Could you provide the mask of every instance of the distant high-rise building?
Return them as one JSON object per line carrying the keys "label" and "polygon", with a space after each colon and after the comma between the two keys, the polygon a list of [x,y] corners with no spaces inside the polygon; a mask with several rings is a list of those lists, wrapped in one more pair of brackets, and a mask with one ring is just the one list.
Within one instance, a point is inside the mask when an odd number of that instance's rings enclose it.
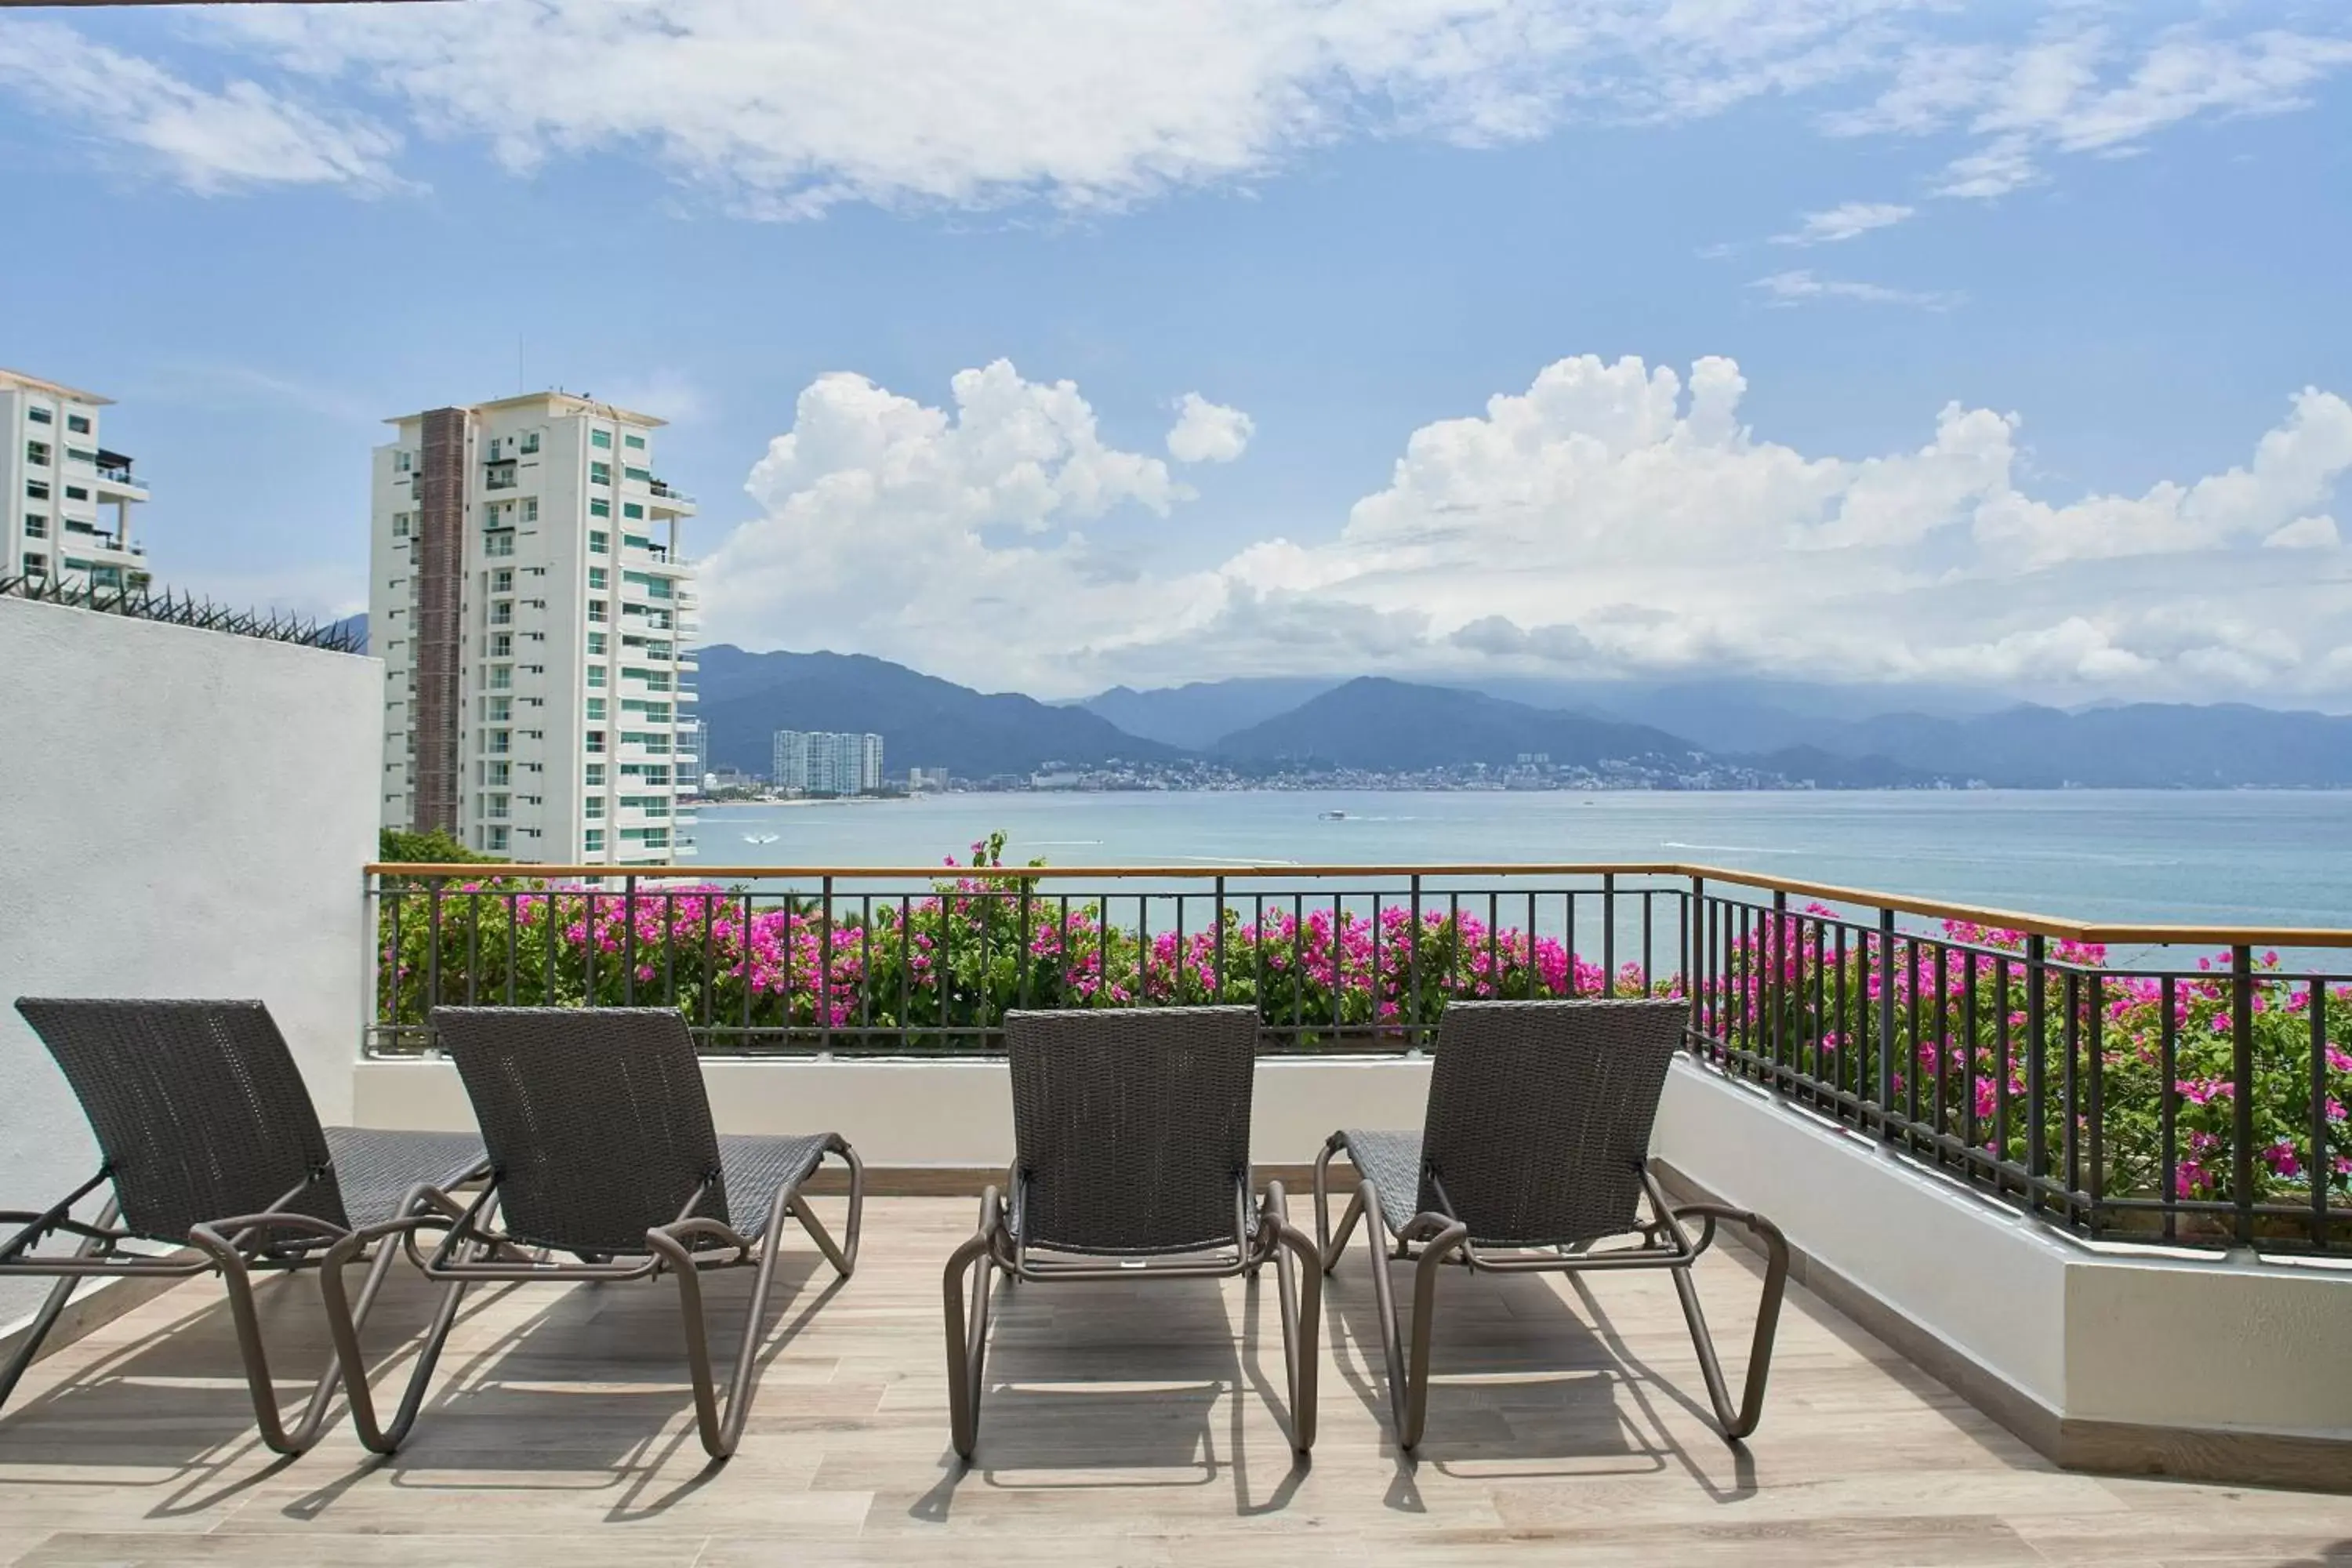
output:
{"label": "distant high-rise building", "polygon": [[931,768],[913,767],[908,770],[908,786],[910,793],[943,792],[949,787],[950,778],[949,771],[944,768]]}
{"label": "distant high-rise building", "polygon": [[0,575],[42,578],[75,588],[142,591],[151,583],[143,549],[131,539],[131,508],[150,495],[132,477],[132,458],[100,445],[99,410],[112,404],[107,397],[6,370],[0,370]]}
{"label": "distant high-rise building", "polygon": [[543,393],[398,417],[394,441],[375,450],[370,620],[371,648],[386,663],[387,693],[382,821],[387,826],[448,830],[475,848],[543,863],[657,863],[691,853],[691,821],[677,807],[695,782],[695,596],[679,532],[695,506],[653,474],[652,434],[663,420],[562,393]]}
{"label": "distant high-rise building", "polygon": [[778,787],[816,795],[854,795],[879,790],[883,777],[883,740],[879,734],[782,731],[773,733],[772,778]]}

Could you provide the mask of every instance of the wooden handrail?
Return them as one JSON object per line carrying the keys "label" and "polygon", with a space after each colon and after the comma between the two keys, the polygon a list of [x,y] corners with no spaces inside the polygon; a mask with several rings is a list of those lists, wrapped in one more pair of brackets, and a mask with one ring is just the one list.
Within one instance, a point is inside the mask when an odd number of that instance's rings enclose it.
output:
{"label": "wooden handrail", "polygon": [[1055,866],[1034,867],[713,866],[672,863],[629,866],[499,863],[370,863],[367,876],[416,879],[637,879],[647,880],[938,881],[968,879],[1013,882],[1058,879],[1260,880],[1438,877],[1647,876],[1721,883],[1935,919],[1953,920],[2090,944],[2352,948],[2352,929],[2208,926],[2181,923],[2098,923],[1684,862],[1609,862],[1592,863],[1370,865]]}

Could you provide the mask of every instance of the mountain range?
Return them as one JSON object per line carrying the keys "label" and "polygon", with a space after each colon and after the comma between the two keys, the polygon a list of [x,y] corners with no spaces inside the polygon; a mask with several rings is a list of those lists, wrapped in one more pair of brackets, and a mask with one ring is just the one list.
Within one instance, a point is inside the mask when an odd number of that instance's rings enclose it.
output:
{"label": "mountain range", "polygon": [[868,655],[748,651],[722,643],[700,648],[700,714],[709,737],[709,764],[765,774],[776,729],[847,730],[882,733],[890,772],[937,766],[966,778],[1026,774],[1050,765],[1220,763],[1248,773],[1302,764],[1393,772],[1509,763],[1538,752],[1566,766],[1614,763],[1719,763],[1829,787],[1906,787],[1941,783],[2023,788],[2352,788],[2352,717],[2231,704],[2113,704],[2072,711],[2030,704],[2000,706],[1958,688],[1874,688],[1749,679],[1652,683],[1551,682],[1503,677],[1472,686],[1377,678],[1253,678],[1144,689],[1118,686],[1076,702],[1045,703],[1018,693],[985,693]]}

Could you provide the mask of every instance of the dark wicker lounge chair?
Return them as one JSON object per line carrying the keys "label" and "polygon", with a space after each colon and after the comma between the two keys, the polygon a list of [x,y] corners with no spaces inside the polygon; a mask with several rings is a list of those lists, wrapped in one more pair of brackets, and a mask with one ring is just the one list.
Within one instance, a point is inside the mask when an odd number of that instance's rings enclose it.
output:
{"label": "dark wicker lounge chair", "polygon": [[[862,1208],[863,1166],[839,1135],[717,1135],[693,1043],[675,1009],[439,1007],[431,1016],[441,1045],[456,1061],[484,1135],[491,1173],[480,1194],[452,1219],[446,1212],[393,1222],[339,1244],[354,1251],[374,1237],[398,1234],[424,1273],[458,1291],[477,1281],[624,1281],[673,1275],[677,1281],[700,1440],[713,1459],[732,1455],[743,1427],[786,1215],[795,1217],[841,1278],[854,1271]],[[699,1279],[706,1269],[754,1266],[758,1272],[722,1413],[714,1385]],[[353,1422],[367,1447],[390,1454],[413,1425],[423,1386],[416,1379],[391,1424],[380,1426],[359,1371],[357,1342],[341,1314],[329,1314],[350,1379]],[[828,1153],[844,1161],[850,1175],[846,1226],[838,1245],[815,1216],[800,1187]],[[428,1257],[415,1238],[429,1229],[446,1233]],[[436,1336],[419,1358],[426,1369],[442,1346]],[[322,1279],[331,1291],[340,1277],[331,1267]]]}
{"label": "dark wicker lounge chair", "polygon": [[[260,1435],[271,1449],[291,1456],[310,1447],[321,1431],[342,1363],[331,1362],[290,1429],[278,1405],[254,1304],[252,1274],[316,1267],[357,1228],[410,1215],[481,1171],[483,1148],[476,1136],[322,1127],[286,1044],[260,1001],[25,999],[16,1006],[50,1051],[83,1106],[101,1152],[99,1173],[44,1212],[0,1212],[0,1222],[19,1227],[0,1245],[0,1277],[48,1277],[57,1282],[0,1377],[0,1403],[5,1402],[84,1279],[194,1276],[217,1268],[226,1290]],[[379,1248],[346,1330],[353,1338],[373,1308],[394,1249]],[[111,1193],[92,1222],[73,1218],[74,1206],[106,1186]],[[193,1258],[140,1250],[140,1243],[194,1248]],[[45,1241],[78,1237],[73,1252],[36,1252]],[[455,1299],[444,1302],[440,1333],[456,1311]],[[364,1246],[342,1248],[341,1262],[359,1258]]]}
{"label": "dark wicker lounge chair", "polygon": [[[1369,1211],[1377,1222],[1368,1232],[1394,1421],[1402,1447],[1414,1449],[1423,1434],[1437,1274],[1450,1260],[1491,1272],[1563,1272],[1633,1268],[1670,1269],[1718,1422],[1727,1439],[1744,1439],[1758,1424],[1789,1262],[1781,1232],[1761,1215],[1712,1204],[1671,1205],[1647,1166],[1648,1145],[1670,1061],[1683,1037],[1688,1005],[1672,1000],[1452,1003],[1443,1014],[1423,1132],[1347,1130],[1332,1134],[1315,1165],[1315,1199],[1323,1268],[1333,1268],[1358,1219]],[[1762,1239],[1769,1260],[1741,1402],[1733,1407],[1689,1271],[1714,1239],[1718,1220],[1739,1222]],[[1347,1152],[1361,1180],[1334,1237],[1326,1231],[1328,1165],[1337,1152]],[[1411,1354],[1402,1346],[1387,1269],[1392,1257],[1415,1263]],[[1593,1243],[1631,1236],[1638,1245],[1594,1249]],[[1695,1240],[1683,1222],[1703,1222]]]}
{"label": "dark wicker lounge chair", "polygon": [[[1003,1194],[992,1185],[982,1197],[979,1232],[952,1254],[943,1277],[952,1438],[956,1454],[969,1460],[975,1446],[987,1347],[990,1303],[996,1274],[1033,1282],[1254,1277],[1270,1258],[1277,1267],[1293,1447],[1305,1455],[1315,1436],[1319,1272],[1312,1242],[1290,1222],[1278,1181],[1255,1197],[1250,1160],[1251,1110],[1258,1023],[1251,1007],[1181,1007],[1091,1012],[1009,1012],[1004,1018],[1014,1105],[1016,1156]],[[971,1313],[967,1329],[964,1279],[969,1270]]]}

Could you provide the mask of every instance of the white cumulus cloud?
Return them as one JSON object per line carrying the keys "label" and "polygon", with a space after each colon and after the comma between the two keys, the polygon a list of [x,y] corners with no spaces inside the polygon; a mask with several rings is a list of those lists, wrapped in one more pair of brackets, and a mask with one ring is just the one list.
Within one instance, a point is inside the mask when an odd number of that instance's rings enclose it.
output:
{"label": "white cumulus cloud", "polygon": [[1970,680],[2052,694],[2339,699],[2352,694],[2352,571],[2324,508],[2352,469],[2352,403],[2316,388],[2297,395],[2242,466],[2120,494],[2039,496],[2021,479],[2016,415],[1951,404],[1932,417],[1916,446],[1859,458],[1817,456],[1757,436],[1744,421],[1745,375],[1727,358],[1674,368],[1582,356],[1548,365],[1526,389],[1409,433],[1388,482],[1328,523],[1203,556],[1174,519],[1192,499],[1160,459],[1106,447],[1076,387],[1028,382],[1004,363],[959,374],[943,409],[839,374],[812,383],[747,487],[761,510],[706,563],[710,636],[753,644],[871,651],[979,684],[1065,696],[1120,680],[1158,683],[1239,674],[1494,671],[1603,674],[1732,669],[1851,679]]}
{"label": "white cumulus cloud", "polygon": [[1212,403],[1196,393],[1186,393],[1180,402],[1178,419],[1166,437],[1167,449],[1179,462],[1232,462],[1243,454],[1254,435],[1254,420],[1241,409]]}

